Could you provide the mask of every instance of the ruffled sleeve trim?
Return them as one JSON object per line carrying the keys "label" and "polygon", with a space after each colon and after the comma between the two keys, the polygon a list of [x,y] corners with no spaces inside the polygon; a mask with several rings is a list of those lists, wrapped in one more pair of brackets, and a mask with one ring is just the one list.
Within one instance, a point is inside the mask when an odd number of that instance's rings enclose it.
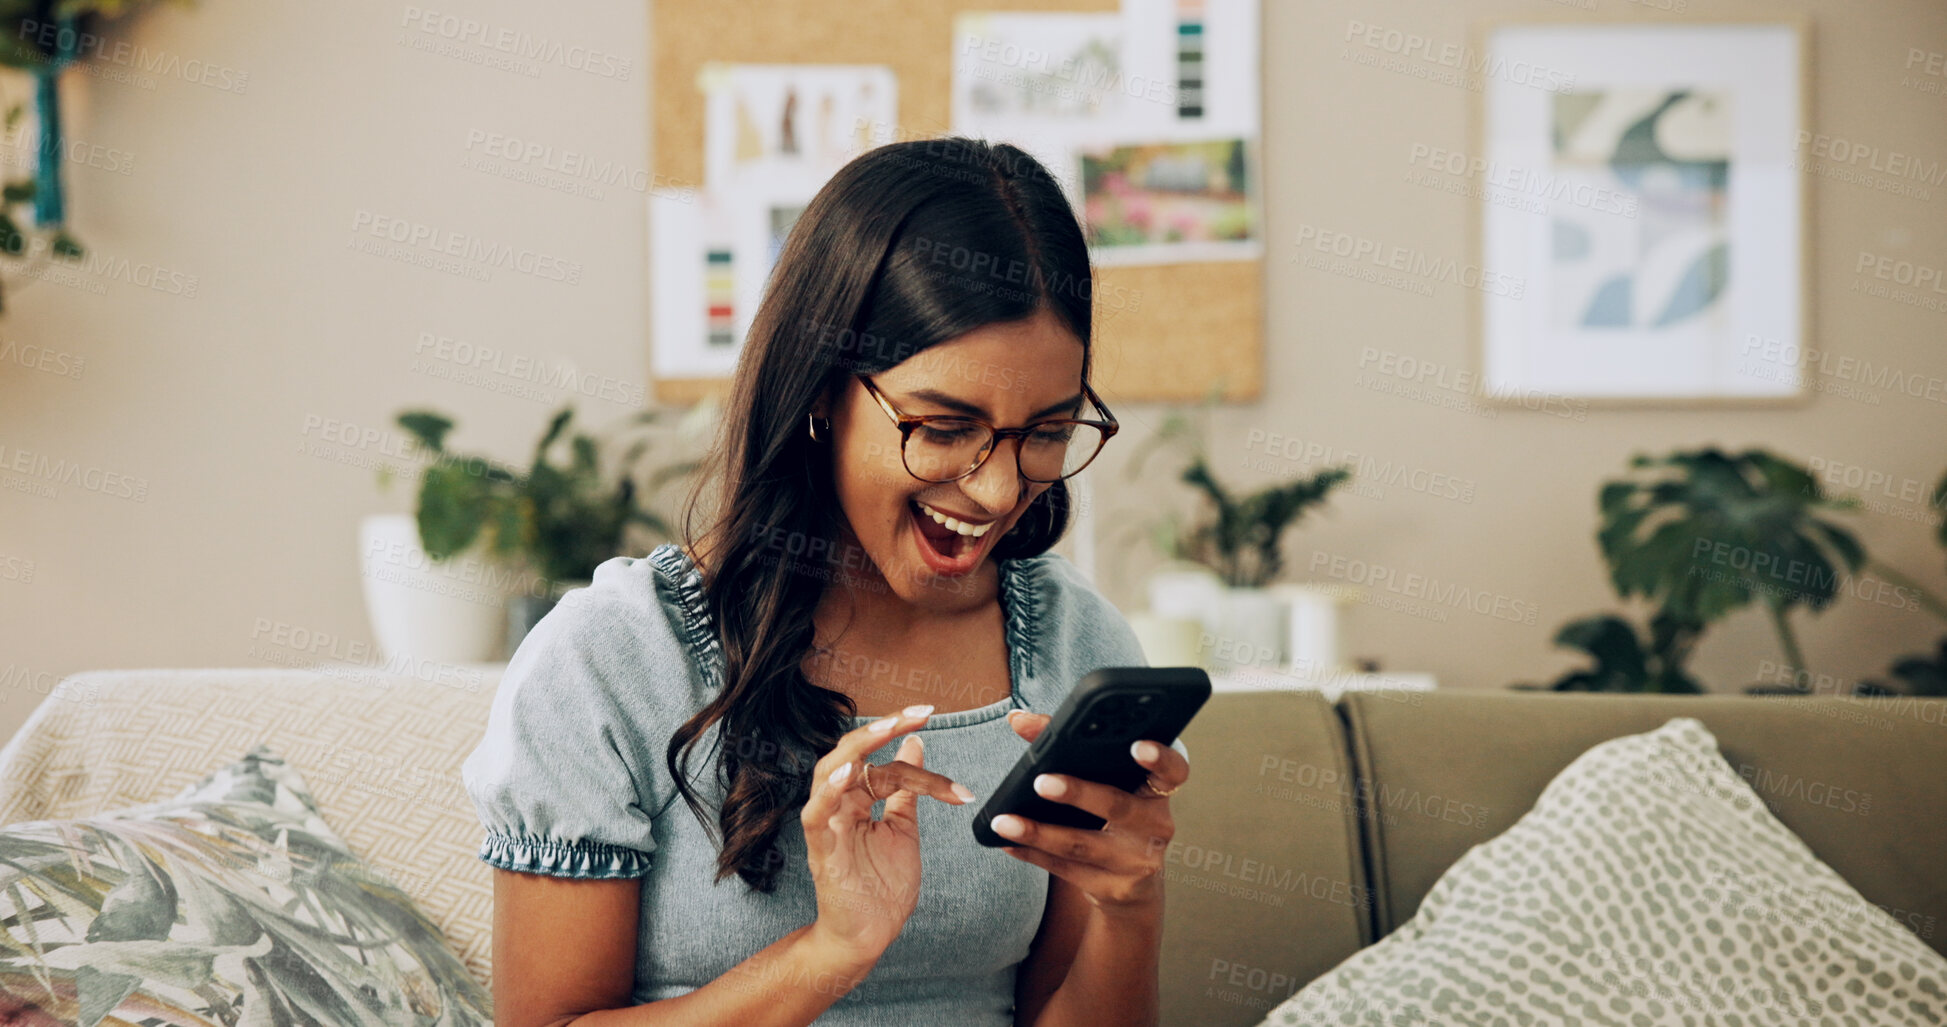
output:
{"label": "ruffled sleeve trim", "polygon": [[638,850],[589,841],[564,842],[527,835],[516,835],[498,831],[488,831],[479,850],[479,858],[493,866],[507,870],[564,877],[598,879],[639,877],[648,873],[653,862],[650,854]]}
{"label": "ruffled sleeve trim", "polygon": [[1001,560],[1001,594],[1004,605],[1004,619],[1010,651],[1015,662],[1014,674],[1017,684],[1034,676],[1034,658],[1038,651],[1041,618],[1038,574],[1043,561],[1039,558]]}
{"label": "ruffled sleeve trim", "polygon": [[[1019,682],[1031,679],[1035,673],[1035,656],[1039,652],[1042,578],[1046,556],[999,561],[1004,620],[1017,694]],[[709,616],[702,573],[677,543],[662,543],[649,552],[649,560],[669,584],[683,612],[679,629],[684,641],[721,687],[724,659],[720,643]]]}
{"label": "ruffled sleeve trim", "polygon": [[678,544],[663,543],[652,550],[648,556],[652,564],[668,581],[681,606],[684,615],[681,624],[682,640],[697,657],[712,679],[721,684],[724,666],[724,659],[720,644],[709,618],[703,578],[700,570]]}

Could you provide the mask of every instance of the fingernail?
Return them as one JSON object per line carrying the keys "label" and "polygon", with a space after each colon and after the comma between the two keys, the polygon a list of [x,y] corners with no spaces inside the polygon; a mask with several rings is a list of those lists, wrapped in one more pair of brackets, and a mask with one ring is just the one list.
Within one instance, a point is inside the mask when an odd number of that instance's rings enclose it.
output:
{"label": "fingernail", "polygon": [[923,737],[917,734],[914,734],[909,736],[913,741],[915,748],[922,749],[924,748],[924,741]]}
{"label": "fingernail", "polygon": [[896,725],[898,718],[894,717],[886,717],[874,722],[868,726],[871,733],[882,734],[889,732]]}
{"label": "fingernail", "polygon": [[960,783],[956,782],[951,785],[951,790],[954,794],[965,802],[971,802],[976,798],[975,793]]}
{"label": "fingernail", "polygon": [[929,716],[934,710],[933,704],[909,706],[903,710],[904,715],[913,718],[923,718]]}
{"label": "fingernail", "polygon": [[1035,778],[1034,785],[1037,792],[1048,797],[1058,797],[1065,793],[1067,789],[1066,783],[1057,777],[1047,774],[1041,774]]}
{"label": "fingernail", "polygon": [[994,818],[989,824],[996,833],[1009,837],[1019,837],[1025,832],[1020,818],[1010,814],[1004,814]]}
{"label": "fingernail", "polygon": [[1140,761],[1145,762],[1153,761],[1160,755],[1161,747],[1151,740],[1139,740],[1132,744],[1131,751],[1133,756]]}
{"label": "fingernail", "polygon": [[848,779],[853,769],[853,764],[848,762],[833,771],[829,778],[831,784],[836,785],[840,785]]}

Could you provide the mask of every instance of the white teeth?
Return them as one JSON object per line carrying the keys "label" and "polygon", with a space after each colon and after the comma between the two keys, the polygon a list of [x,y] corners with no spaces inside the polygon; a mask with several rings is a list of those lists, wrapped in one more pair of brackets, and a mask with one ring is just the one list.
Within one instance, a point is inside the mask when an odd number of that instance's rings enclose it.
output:
{"label": "white teeth", "polygon": [[994,525],[992,521],[977,525],[968,524],[950,516],[941,513],[922,502],[915,500],[915,504],[924,512],[937,522],[962,535],[977,539],[983,536]]}

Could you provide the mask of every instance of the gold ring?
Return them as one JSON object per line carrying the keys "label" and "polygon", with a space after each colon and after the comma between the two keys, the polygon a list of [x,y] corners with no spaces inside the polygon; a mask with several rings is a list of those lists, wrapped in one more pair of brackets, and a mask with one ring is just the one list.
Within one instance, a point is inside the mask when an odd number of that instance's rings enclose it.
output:
{"label": "gold ring", "polygon": [[870,778],[870,771],[873,765],[868,761],[863,761],[862,783],[864,788],[874,801],[879,801],[881,797],[877,796],[871,787]]}
{"label": "gold ring", "polygon": [[1146,779],[1143,786],[1155,797],[1166,797],[1174,794],[1181,789],[1182,783],[1166,791],[1160,790],[1155,787],[1152,780]]}

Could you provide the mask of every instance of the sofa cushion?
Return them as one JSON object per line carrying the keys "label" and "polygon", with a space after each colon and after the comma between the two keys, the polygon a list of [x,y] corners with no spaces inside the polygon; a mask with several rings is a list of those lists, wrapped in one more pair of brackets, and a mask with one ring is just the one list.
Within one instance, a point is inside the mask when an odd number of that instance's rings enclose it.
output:
{"label": "sofa cushion", "polygon": [[1184,732],[1185,746],[1195,754],[1191,778],[1171,802],[1176,831],[1165,857],[1166,930],[1161,954],[1163,1022],[1208,1027],[1254,1023],[1299,987],[1369,942],[1367,931],[1369,897],[1360,854],[1349,756],[1336,710],[1315,691],[1216,692]]}
{"label": "sofa cushion", "polygon": [[21,821],[0,830],[0,1007],[7,1022],[58,1022],[90,1027],[103,1022],[199,1027],[213,1023],[437,1024],[452,1027],[491,1023],[491,998],[444,943],[439,931],[393,883],[358,859],[325,823],[299,774],[261,744],[232,764],[219,768],[168,801],[71,820]]}
{"label": "sofa cushion", "polygon": [[1759,793],[1721,757],[1714,737],[1695,719],[1679,718],[1650,733],[1603,742],[1570,763],[1512,828],[1470,851],[1441,876],[1407,924],[1317,980],[1266,1019],[1266,1025],[1322,1024],[1683,1023],[1763,1024],[1806,1023],[1884,1027],[1947,1022],[1947,961],[1851,887],[1770,813]]}
{"label": "sofa cushion", "polygon": [[257,743],[267,743],[306,778],[317,801],[355,853],[400,885],[440,928],[479,982],[489,981],[493,887],[490,869],[476,858],[480,828],[460,781],[459,765],[482,733],[498,678],[498,668],[437,665],[389,664],[336,670],[261,668],[111,670],[73,674],[37,708],[0,753],[0,826],[21,820],[69,819],[166,798]]}
{"label": "sofa cushion", "polygon": [[1860,892],[1940,952],[1947,953],[1947,876],[1940,873],[1940,854],[1947,851],[1947,726],[1947,700],[1432,692],[1414,705],[1353,693],[1343,699],[1363,797],[1372,811],[1363,821],[1376,896],[1374,931],[1382,936],[1411,917],[1435,880],[1471,847],[1503,832],[1531,807],[1543,787],[1582,752],[1607,739],[1649,731],[1673,717],[1695,717],[1719,739],[1731,769],[1753,786],[1779,820]]}

